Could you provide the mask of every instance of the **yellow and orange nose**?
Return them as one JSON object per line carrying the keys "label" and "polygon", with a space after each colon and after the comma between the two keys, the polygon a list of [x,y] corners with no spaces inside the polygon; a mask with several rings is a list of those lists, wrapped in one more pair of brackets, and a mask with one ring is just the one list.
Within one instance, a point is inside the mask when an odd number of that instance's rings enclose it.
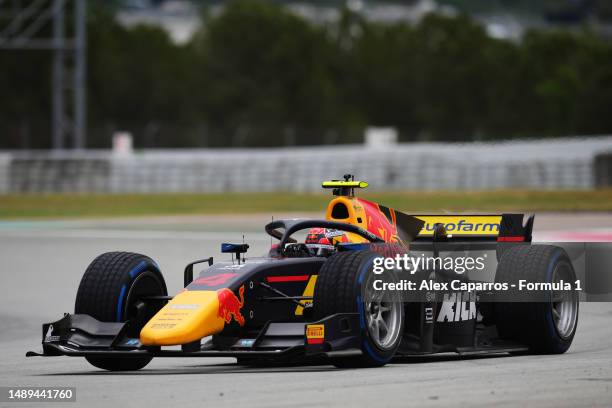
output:
{"label": "yellow and orange nose", "polygon": [[183,291],[176,296],[157,313],[144,327],[140,333],[140,340],[143,345],[154,346],[164,346],[184,344],[199,340],[204,337],[221,332],[224,328],[225,322],[223,314],[219,313],[219,296],[217,291]]}

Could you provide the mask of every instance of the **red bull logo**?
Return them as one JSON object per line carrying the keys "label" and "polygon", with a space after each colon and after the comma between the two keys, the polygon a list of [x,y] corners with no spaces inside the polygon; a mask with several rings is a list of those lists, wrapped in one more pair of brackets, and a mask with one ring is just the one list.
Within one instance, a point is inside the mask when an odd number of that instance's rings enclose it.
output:
{"label": "red bull logo", "polygon": [[240,326],[244,326],[245,323],[245,319],[241,312],[241,310],[244,304],[244,285],[240,287],[239,292],[240,299],[228,288],[219,289],[217,292],[219,304],[218,316],[224,319],[225,322],[229,324],[234,319]]}
{"label": "red bull logo", "polygon": [[399,240],[396,219],[396,215],[394,210],[363,199],[357,199],[358,201],[363,207],[366,213],[367,225],[367,229],[383,239],[387,242],[398,242]]}

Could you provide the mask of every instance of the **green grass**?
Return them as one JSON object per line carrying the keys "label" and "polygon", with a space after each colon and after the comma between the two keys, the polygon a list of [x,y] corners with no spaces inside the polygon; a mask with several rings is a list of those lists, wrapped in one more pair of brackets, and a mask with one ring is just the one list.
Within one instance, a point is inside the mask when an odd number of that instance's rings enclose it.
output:
{"label": "green grass", "polygon": [[[0,219],[99,217],[137,216],[154,215],[264,213],[323,211],[330,198],[331,194],[257,193],[234,193],[230,194],[150,194],[90,195],[68,194],[33,195],[0,195]],[[612,189],[589,191],[496,191],[488,192],[364,193],[359,196],[391,207],[410,212],[473,211],[495,212],[510,211],[612,211]]]}

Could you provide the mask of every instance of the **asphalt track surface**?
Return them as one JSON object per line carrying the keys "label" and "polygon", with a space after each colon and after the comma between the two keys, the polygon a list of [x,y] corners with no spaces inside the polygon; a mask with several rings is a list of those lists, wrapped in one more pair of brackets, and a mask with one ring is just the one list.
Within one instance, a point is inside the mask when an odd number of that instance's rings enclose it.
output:
{"label": "asphalt track surface", "polygon": [[[472,358],[442,357],[410,359],[375,369],[343,370],[324,365],[315,366],[254,368],[238,366],[232,358],[197,359],[156,359],[142,371],[129,373],[109,373],[91,367],[84,359],[63,357],[47,358],[25,358],[25,351],[40,349],[41,323],[59,318],[63,312],[72,312],[77,286],[86,265],[99,253],[112,250],[128,250],[150,255],[161,265],[171,294],[180,289],[183,266],[187,261],[209,256],[219,257],[219,242],[241,240],[244,233],[254,255],[265,252],[270,242],[260,227],[270,218],[265,216],[212,217],[171,217],[128,220],[74,221],[0,222],[0,386],[76,386],[77,403],[0,403],[0,406],[137,407],[179,406],[184,407],[230,406],[235,407],[279,406],[413,406],[417,407],[512,406],[541,407],[612,407],[612,303],[582,303],[578,331],[570,351],[564,355]],[[612,214],[559,215],[549,214],[536,217],[536,230],[548,240],[557,234],[608,234],[612,229]]]}

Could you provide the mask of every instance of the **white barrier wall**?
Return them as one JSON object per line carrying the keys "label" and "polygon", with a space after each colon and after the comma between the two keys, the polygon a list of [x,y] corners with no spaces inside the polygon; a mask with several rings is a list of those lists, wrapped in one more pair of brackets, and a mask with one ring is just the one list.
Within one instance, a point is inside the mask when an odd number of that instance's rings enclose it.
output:
{"label": "white barrier wall", "polygon": [[146,150],[127,157],[116,157],[105,151],[69,152],[62,153],[24,152],[0,155],[0,192],[165,192],[298,191],[319,191],[321,180],[340,177],[347,172],[369,182],[372,190],[470,190],[520,188],[543,189],[589,189],[594,187],[593,157],[603,152],[612,151],[612,136],[602,137],[555,139],[501,143],[478,143],[456,144],[426,143],[402,144],[373,149],[358,145],[265,149],[222,149]]}
{"label": "white barrier wall", "polygon": [[11,155],[7,154],[0,153],[0,194],[4,194],[9,192],[9,187],[10,183],[9,178],[9,174],[11,159]]}

